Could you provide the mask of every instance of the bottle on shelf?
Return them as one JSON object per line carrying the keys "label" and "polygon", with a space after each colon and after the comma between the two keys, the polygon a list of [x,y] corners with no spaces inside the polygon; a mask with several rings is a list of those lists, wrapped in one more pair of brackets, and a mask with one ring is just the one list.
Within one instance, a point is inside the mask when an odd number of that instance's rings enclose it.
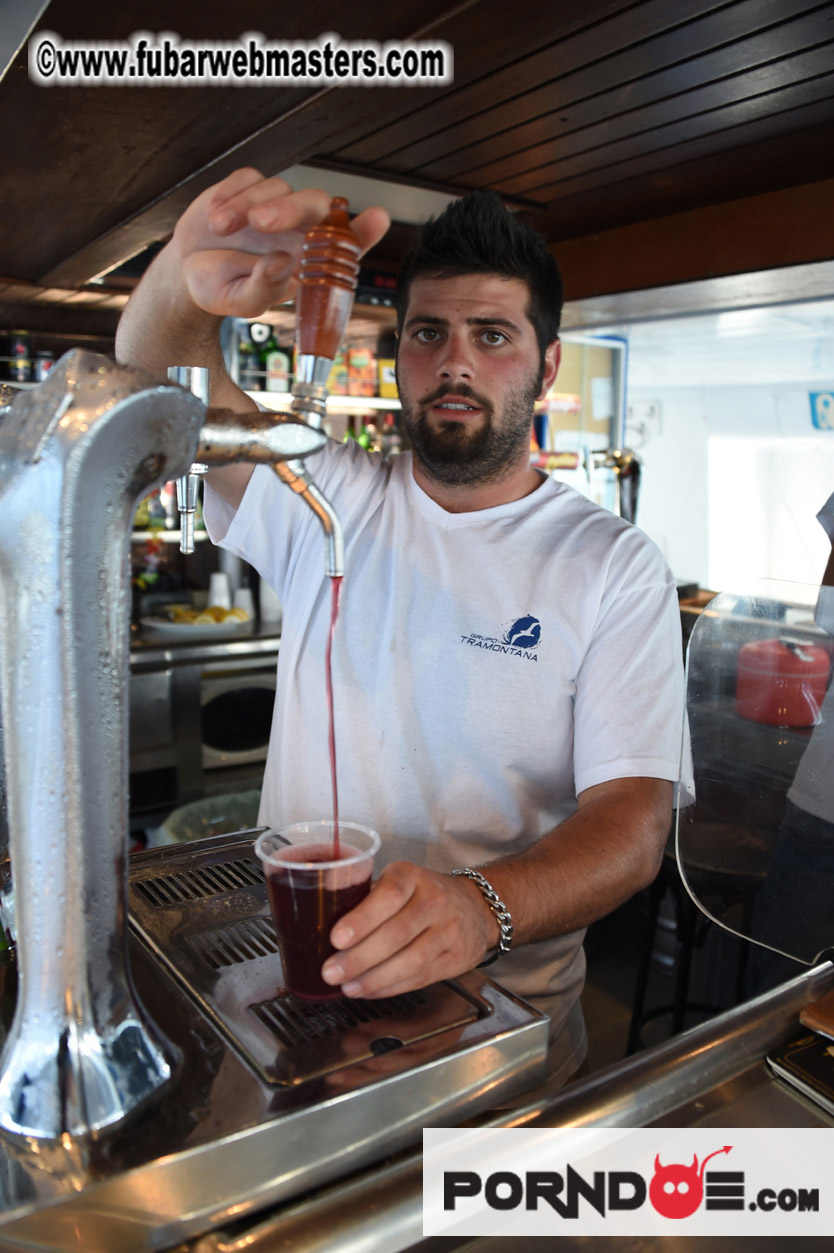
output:
{"label": "bottle on shelf", "polygon": [[41,350],[36,353],[34,363],[34,381],[39,382],[43,382],[55,364],[55,357],[53,353],[45,350]]}
{"label": "bottle on shelf", "polygon": [[265,390],[269,392],[286,392],[290,391],[291,371],[291,359],[289,353],[280,347],[274,336],[272,336],[263,355],[263,363],[265,379]]}
{"label": "bottle on shelf", "polygon": [[398,391],[396,379],[396,365],[395,358],[385,358],[379,357],[378,362],[379,386],[379,397],[394,399],[398,399]]}
{"label": "bottle on shelf", "polygon": [[28,331],[18,330],[13,330],[8,333],[8,342],[6,358],[6,376],[8,380],[14,383],[32,382],[34,376],[30,337]]}
{"label": "bottle on shelf", "polygon": [[348,379],[347,348],[338,351],[333,361],[328,380],[328,392],[332,395],[346,395],[348,390]]}
{"label": "bottle on shelf", "polygon": [[368,417],[363,422],[361,431],[356,438],[357,442],[364,448],[369,451],[380,451],[380,446],[378,434],[375,422],[372,417]]}
{"label": "bottle on shelf", "polygon": [[388,458],[402,452],[402,438],[397,426],[395,417],[393,413],[388,413],[384,415],[382,432],[380,438],[380,449],[384,458]]}
{"label": "bottle on shelf", "polygon": [[377,346],[378,392],[380,397],[396,400],[398,396],[396,377],[396,365],[397,343],[393,329],[383,329],[380,333]]}
{"label": "bottle on shelf", "polygon": [[251,325],[240,319],[237,323],[236,363],[236,381],[241,388],[247,391],[258,390],[260,386],[260,356],[251,332]]}
{"label": "bottle on shelf", "polygon": [[351,396],[373,396],[377,395],[378,381],[376,359],[373,352],[367,347],[354,347],[349,348],[347,356],[348,362],[347,394]]}

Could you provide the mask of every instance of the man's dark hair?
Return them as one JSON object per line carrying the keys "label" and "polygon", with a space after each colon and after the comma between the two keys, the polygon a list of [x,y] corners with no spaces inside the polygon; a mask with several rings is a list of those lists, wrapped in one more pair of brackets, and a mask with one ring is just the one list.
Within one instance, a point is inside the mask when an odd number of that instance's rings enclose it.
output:
{"label": "man's dark hair", "polygon": [[504,207],[500,197],[493,191],[476,191],[450,203],[441,215],[425,223],[407,256],[397,280],[397,304],[398,328],[402,330],[412,282],[419,277],[454,277],[470,274],[495,274],[524,281],[531,293],[526,313],[534,327],[542,359],[546,348],[558,336],[563,298],[563,286],[558,266],[541,235]]}

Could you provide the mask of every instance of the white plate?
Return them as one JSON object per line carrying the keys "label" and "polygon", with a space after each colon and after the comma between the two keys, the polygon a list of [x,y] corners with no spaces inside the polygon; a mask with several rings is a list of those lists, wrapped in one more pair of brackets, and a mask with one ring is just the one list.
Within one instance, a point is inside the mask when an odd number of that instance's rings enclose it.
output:
{"label": "white plate", "polygon": [[187,635],[192,637],[209,636],[233,633],[250,626],[252,622],[251,617],[245,621],[233,620],[221,623],[203,624],[174,622],[164,619],[147,617],[139,619],[141,626],[147,630],[172,637],[178,636],[183,637]]}

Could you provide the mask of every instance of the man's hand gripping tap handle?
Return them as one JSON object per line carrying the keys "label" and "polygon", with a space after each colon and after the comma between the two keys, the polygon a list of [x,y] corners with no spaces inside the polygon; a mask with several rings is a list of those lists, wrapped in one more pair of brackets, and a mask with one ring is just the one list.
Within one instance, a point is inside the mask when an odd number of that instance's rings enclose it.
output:
{"label": "man's hand gripping tap handle", "polygon": [[[308,233],[303,244],[296,301],[296,365],[293,403],[289,414],[271,414],[251,421],[244,432],[237,417],[232,428],[215,411],[204,426],[195,464],[178,482],[178,501],[182,531],[181,551],[193,552],[193,522],[199,478],[212,466],[243,460],[269,463],[282,481],[301,496],[318,517],[325,532],[327,576],[338,577],[344,573],[344,546],[341,526],[333,510],[308,473],[303,458],[322,447],[326,438],[323,430],[330,372],[351,311],[359,268],[360,246],[349,229],[346,200],[334,197],[328,217]],[[188,388],[208,402],[208,370],[171,366],[168,377]]]}

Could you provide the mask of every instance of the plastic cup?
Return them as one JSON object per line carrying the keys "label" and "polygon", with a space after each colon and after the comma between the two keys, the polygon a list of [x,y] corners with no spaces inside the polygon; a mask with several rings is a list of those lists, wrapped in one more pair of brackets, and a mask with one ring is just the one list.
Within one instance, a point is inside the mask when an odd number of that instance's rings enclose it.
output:
{"label": "plastic cup", "polygon": [[262,833],[255,842],[255,851],[261,860],[281,955],[286,986],[294,995],[311,1000],[332,1000],[342,995],[338,987],[325,983],[321,976],[322,964],[335,951],[330,941],[330,934],[337,921],[356,906],[370,891],[374,857],[380,845],[379,835],[370,828],[349,822],[339,822],[340,857],[334,860],[334,823],[328,820],[297,823]]}
{"label": "plastic cup", "polygon": [[229,579],[227,574],[223,572],[219,572],[210,574],[210,581],[208,599],[208,607],[231,608],[231,595]]}

